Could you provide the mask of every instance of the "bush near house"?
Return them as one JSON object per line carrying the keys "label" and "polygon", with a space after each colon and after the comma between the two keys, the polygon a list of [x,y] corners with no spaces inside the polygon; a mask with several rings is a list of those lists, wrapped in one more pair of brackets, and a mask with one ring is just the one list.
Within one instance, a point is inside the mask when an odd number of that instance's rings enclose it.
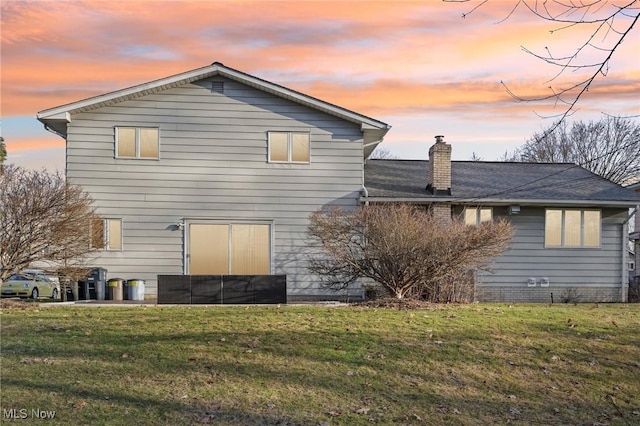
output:
{"label": "bush near house", "polygon": [[322,249],[321,253],[309,256],[309,270],[321,276],[326,287],[335,290],[343,290],[361,278],[368,278],[380,284],[398,299],[409,297],[435,302],[462,302],[472,300],[474,285],[472,275],[474,270],[487,268],[493,259],[505,251],[513,235],[513,228],[505,219],[470,226],[459,220],[443,220],[431,214],[423,207],[406,204],[376,204],[349,211],[339,209],[319,210],[310,216],[309,235]]}

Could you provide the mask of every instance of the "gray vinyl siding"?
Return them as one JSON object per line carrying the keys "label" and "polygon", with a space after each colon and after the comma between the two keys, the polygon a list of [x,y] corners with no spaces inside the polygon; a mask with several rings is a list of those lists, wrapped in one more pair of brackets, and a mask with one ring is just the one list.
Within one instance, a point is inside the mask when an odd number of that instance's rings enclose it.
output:
{"label": "gray vinyl siding", "polygon": [[[495,261],[489,273],[479,273],[478,278],[477,295],[480,300],[492,301],[529,302],[550,302],[552,292],[555,302],[571,299],[575,301],[620,301],[622,278],[621,252],[622,248],[622,223],[626,218],[626,209],[602,209],[601,247],[597,248],[544,248],[545,208],[522,207],[521,214],[507,217],[515,227],[515,234],[508,250]],[[541,278],[548,278],[550,287],[541,287],[539,283]],[[501,217],[504,209],[494,207],[494,217]],[[535,287],[528,287],[527,282],[530,277],[535,278],[537,283]]]}
{"label": "gray vinyl siding", "polygon": [[[319,287],[319,280],[306,270],[305,251],[308,245],[305,234],[309,215],[320,207],[334,205],[350,208],[357,206],[362,184],[363,152],[362,133],[358,125],[223,78],[215,78],[225,82],[224,94],[213,93],[201,83],[190,84],[72,116],[67,139],[67,175],[71,183],[80,185],[93,196],[98,213],[105,217],[122,218],[123,251],[103,251],[95,264],[107,269],[109,278],[139,278],[147,281],[146,295],[157,294],[157,274],[183,274],[185,266],[183,260],[184,232],[173,226],[182,220],[250,221],[270,221],[272,225],[272,274],[287,274],[289,296],[296,297],[330,295]],[[159,159],[114,159],[114,130],[115,126],[158,127],[160,134]],[[267,131],[292,131],[309,132],[311,136],[311,164],[271,164],[267,162]]]}

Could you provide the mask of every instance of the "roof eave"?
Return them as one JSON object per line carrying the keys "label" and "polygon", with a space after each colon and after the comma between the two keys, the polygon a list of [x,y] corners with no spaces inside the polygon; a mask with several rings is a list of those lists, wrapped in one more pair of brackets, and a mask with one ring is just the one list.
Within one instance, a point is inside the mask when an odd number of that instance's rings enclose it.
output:
{"label": "roof eave", "polygon": [[382,132],[382,136],[387,133],[390,128],[388,124],[313,97],[245,73],[225,66],[220,65],[219,74],[231,79],[291,100],[349,121],[360,124],[363,131],[374,130]]}
{"label": "roof eave", "polygon": [[41,111],[37,113],[37,118],[42,121],[53,119],[61,114],[66,113],[71,114],[110,105],[124,100],[131,99],[149,94],[154,93],[191,82],[203,79],[216,74],[217,70],[217,66],[211,65],[209,66],[186,72],[119,90]]}
{"label": "roof eave", "polygon": [[207,78],[216,75],[221,75],[225,77],[313,108],[352,122],[359,124],[363,131],[376,131],[381,133],[380,139],[391,127],[385,123],[293,90],[225,66],[220,63],[216,62],[211,65],[116,91],[41,111],[37,113],[37,119],[46,124],[51,120],[55,120],[63,114],[71,114],[90,110],[110,105],[126,100],[132,99]]}
{"label": "roof eave", "polygon": [[606,207],[632,208],[638,205],[638,201],[622,200],[578,200],[556,199],[494,199],[488,198],[484,199],[474,198],[431,197],[409,198],[411,197],[367,197],[363,196],[359,198],[361,203],[406,203],[423,204],[442,203],[456,205],[464,204],[505,206],[515,204],[529,206],[548,206],[559,207],[563,206],[580,207],[587,207],[591,206]]}

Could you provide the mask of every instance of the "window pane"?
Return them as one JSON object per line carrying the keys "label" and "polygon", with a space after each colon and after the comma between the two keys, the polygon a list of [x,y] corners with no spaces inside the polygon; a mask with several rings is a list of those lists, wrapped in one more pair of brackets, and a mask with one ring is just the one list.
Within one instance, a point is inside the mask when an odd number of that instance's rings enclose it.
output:
{"label": "window pane", "polygon": [[477,209],[473,208],[465,208],[465,224],[468,225],[476,225],[477,223]]}
{"label": "window pane", "polygon": [[480,211],[480,222],[484,222],[491,221],[492,219],[492,209],[490,208],[481,208]]}
{"label": "window pane", "polygon": [[117,128],[117,157],[136,157],[136,149],[135,145],[136,135],[136,130],[133,128]]}
{"label": "window pane", "polygon": [[246,275],[266,275],[270,273],[270,257],[269,253],[270,241],[269,225],[252,225],[236,224],[232,226],[231,250],[232,254],[231,269],[231,274]]}
{"label": "window pane", "polygon": [[291,160],[295,162],[310,162],[309,134],[292,134],[292,156]]}
{"label": "window pane", "polygon": [[193,275],[224,275],[228,274],[229,268],[229,239],[228,235],[229,229],[229,225],[203,224],[189,224],[189,273]]}
{"label": "window pane", "polygon": [[158,148],[159,144],[158,129],[154,128],[140,128],[140,157],[147,158],[158,158]]}
{"label": "window pane", "polygon": [[562,210],[546,210],[545,227],[545,246],[560,246],[562,242],[561,240],[562,218]]}
{"label": "window pane", "polygon": [[272,131],[269,135],[269,157],[270,161],[288,161],[288,137],[287,133],[273,133]]}
{"label": "window pane", "polygon": [[122,250],[122,223],[120,219],[107,219],[107,229],[108,235],[107,248],[111,250]]}
{"label": "window pane", "polygon": [[90,231],[90,241],[91,247],[96,248],[105,248],[105,221],[102,219],[94,219],[91,224]]}
{"label": "window pane", "polygon": [[600,244],[600,211],[584,211],[584,247],[598,247]]}
{"label": "window pane", "polygon": [[565,210],[565,219],[564,228],[565,226],[564,237],[565,238],[564,245],[569,246],[575,247],[581,245],[581,220],[582,212],[574,210]]}

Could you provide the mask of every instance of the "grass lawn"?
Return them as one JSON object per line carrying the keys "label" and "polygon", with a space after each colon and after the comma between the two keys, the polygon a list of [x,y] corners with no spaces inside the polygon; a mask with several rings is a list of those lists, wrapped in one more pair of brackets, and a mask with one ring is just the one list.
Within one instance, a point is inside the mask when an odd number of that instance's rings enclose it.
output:
{"label": "grass lawn", "polygon": [[[292,425],[423,424],[445,425],[512,424],[625,425],[640,424],[640,305],[516,305],[472,304],[415,310],[376,309],[361,307],[71,307],[8,309],[1,310],[1,424],[121,425],[266,424]],[[38,419],[54,412],[53,420]]]}

